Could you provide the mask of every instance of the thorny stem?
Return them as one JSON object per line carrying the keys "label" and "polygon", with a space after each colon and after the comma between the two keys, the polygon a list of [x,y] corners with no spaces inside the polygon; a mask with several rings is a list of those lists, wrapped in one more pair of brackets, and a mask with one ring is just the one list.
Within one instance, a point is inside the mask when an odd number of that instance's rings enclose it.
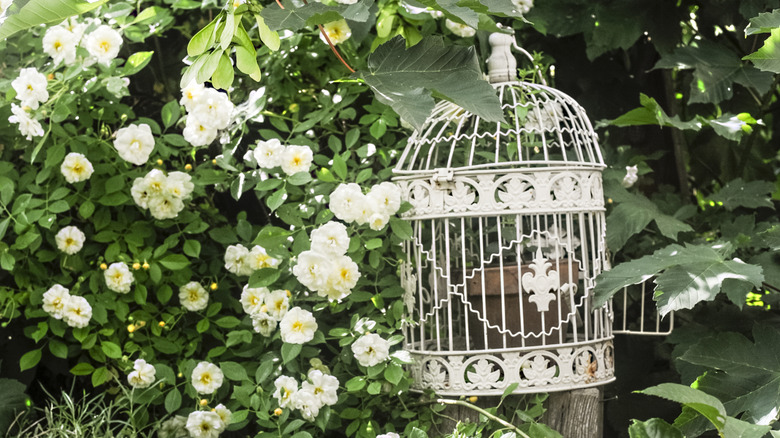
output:
{"label": "thorny stem", "polygon": [[531,437],[512,424],[495,415],[494,415],[483,409],[470,403],[461,400],[443,399],[436,399],[435,402],[442,404],[463,406],[474,410],[492,420],[497,422],[506,427],[516,432],[520,436],[524,438],[531,438]]}
{"label": "thorny stem", "polygon": [[[332,51],[340,61],[351,73],[355,73],[355,71],[344,59],[331,41],[324,29],[322,25],[318,25],[320,32],[328,44]],[[285,9],[280,0],[276,0],[276,4],[277,3],[281,9]],[[308,4],[307,0],[303,0],[303,2],[306,6]]]}

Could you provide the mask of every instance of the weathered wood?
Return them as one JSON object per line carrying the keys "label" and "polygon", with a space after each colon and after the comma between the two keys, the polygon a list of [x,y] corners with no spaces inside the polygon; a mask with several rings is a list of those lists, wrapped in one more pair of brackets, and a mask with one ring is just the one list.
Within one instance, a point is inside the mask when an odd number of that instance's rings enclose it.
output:
{"label": "weathered wood", "polygon": [[[547,410],[539,422],[545,424],[558,432],[565,438],[603,438],[603,405],[602,401],[603,393],[601,387],[550,393],[544,405]],[[439,435],[433,430],[431,436],[442,436],[453,431],[458,421],[463,422],[480,422],[479,412],[464,406],[452,405],[445,408],[441,413],[444,420],[439,427]],[[500,402],[500,397],[479,397],[474,404],[482,408],[488,408],[496,406]]]}
{"label": "weathered wood", "polygon": [[563,392],[551,393],[545,404],[547,411],[542,417],[541,422],[556,430],[565,438],[601,438],[603,434],[603,391],[601,387],[596,387]]}

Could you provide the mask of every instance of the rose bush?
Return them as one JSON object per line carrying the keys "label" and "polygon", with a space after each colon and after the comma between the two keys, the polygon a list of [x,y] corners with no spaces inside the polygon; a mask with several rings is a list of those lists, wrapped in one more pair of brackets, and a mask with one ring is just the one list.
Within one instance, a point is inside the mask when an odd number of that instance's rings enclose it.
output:
{"label": "rose bush", "polygon": [[[191,436],[216,436],[228,429],[301,437],[331,433],[364,436],[423,425],[414,411],[380,409],[389,404],[402,406],[410,382],[402,367],[408,359],[398,348],[404,309],[397,274],[402,242],[412,229],[396,215],[403,209],[397,189],[389,181],[391,162],[407,135],[394,113],[366,96],[358,84],[330,82],[337,72],[316,32],[289,35],[279,41],[283,50],[301,53],[289,59],[267,57],[260,63],[273,77],[262,84],[237,76],[228,94],[197,81],[178,89],[182,64],[164,67],[166,55],[181,59],[185,41],[173,27],[180,22],[189,36],[219,6],[180,1],[168,9],[126,1],[99,5],[87,14],[35,28],[0,44],[7,66],[0,83],[8,91],[0,105],[2,157],[0,164],[0,268],[0,299],[7,319],[35,343],[20,359],[21,370],[63,367],[101,391],[123,384],[135,389],[134,403],[149,407],[134,411],[132,420],[139,430],[171,437],[186,429]],[[307,63],[318,75],[305,80],[286,73],[289,63]],[[165,37],[179,41],[162,53],[159,41]],[[357,350],[350,346],[360,339],[374,342]]]}

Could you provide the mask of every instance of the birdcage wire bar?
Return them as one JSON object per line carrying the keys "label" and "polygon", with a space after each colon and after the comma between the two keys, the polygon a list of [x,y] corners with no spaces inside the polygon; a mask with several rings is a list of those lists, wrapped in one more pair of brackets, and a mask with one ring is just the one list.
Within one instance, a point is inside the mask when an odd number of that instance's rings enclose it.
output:
{"label": "birdcage wire bar", "polygon": [[652,300],[652,287],[648,291],[648,285],[652,280],[648,280],[641,283],[624,287],[622,294],[617,294],[612,304],[615,319],[619,321],[619,326],[612,330],[614,334],[649,336],[665,336],[671,334],[675,325],[673,310],[664,318]]}

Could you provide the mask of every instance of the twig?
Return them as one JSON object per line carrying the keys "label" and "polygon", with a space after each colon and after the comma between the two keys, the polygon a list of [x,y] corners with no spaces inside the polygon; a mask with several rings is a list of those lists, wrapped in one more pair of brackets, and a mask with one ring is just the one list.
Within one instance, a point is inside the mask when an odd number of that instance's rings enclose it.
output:
{"label": "twig", "polygon": [[524,438],[531,438],[531,437],[512,424],[489,412],[479,407],[467,402],[461,400],[443,399],[436,399],[435,402],[442,404],[463,406],[474,410],[494,421],[516,432],[520,436]]}
{"label": "twig", "polygon": [[[322,25],[318,25],[321,34],[324,38],[332,51],[340,61],[351,73],[355,73],[355,70],[346,62],[328,36],[324,29]],[[276,4],[277,3],[281,9],[285,9],[280,0],[276,0]],[[304,5],[308,5],[308,0],[303,0]]]}

